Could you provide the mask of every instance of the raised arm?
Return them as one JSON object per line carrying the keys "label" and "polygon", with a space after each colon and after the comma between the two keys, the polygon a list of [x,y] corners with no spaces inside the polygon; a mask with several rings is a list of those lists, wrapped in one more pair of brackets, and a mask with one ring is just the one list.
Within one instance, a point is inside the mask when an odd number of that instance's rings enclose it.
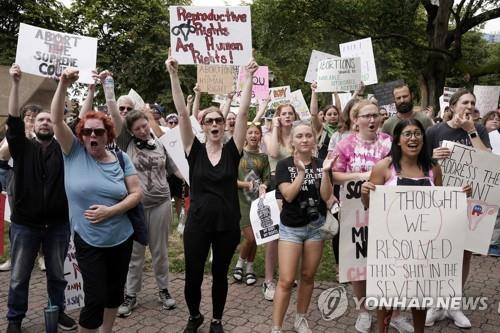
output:
{"label": "raised arm", "polygon": [[192,95],[188,95],[186,99],[187,105],[188,114],[191,115],[192,113],[192,109],[194,97]]}
{"label": "raised arm", "polygon": [[[109,114],[110,114],[115,127],[116,134],[117,138],[120,134],[124,126],[124,121],[119,112],[117,102],[113,93],[113,98],[108,100],[109,99],[106,99],[106,103],[108,110]],[[98,74],[100,75],[99,76],[100,82],[103,84],[107,76],[111,76],[113,75],[109,70],[105,70]],[[103,88],[104,90],[104,85]]]}
{"label": "raised arm", "polygon": [[201,97],[201,90],[198,83],[197,82],[193,90],[195,92],[195,96],[193,104],[192,114],[194,115],[195,119],[198,119],[199,109]]}
{"label": "raised arm", "polygon": [[316,132],[316,133],[320,134],[322,129],[322,124],[318,117],[318,102],[316,90],[317,86],[317,82],[313,82],[311,85],[311,94],[310,107],[310,111],[312,119],[312,124]]}
{"label": "raised arm", "polygon": [[73,134],[71,130],[64,120],[64,105],[67,88],[73,84],[79,78],[79,70],[75,68],[65,68],[60,78],[59,82],[51,104],[51,118],[53,125],[55,135],[60,145],[62,150],[65,154],[69,154],[73,141]]}
{"label": "raised arm", "polygon": [[[183,145],[186,154],[189,155],[194,139],[193,131],[191,126],[190,117],[186,107],[182,90],[180,84],[178,73],[178,63],[173,57],[169,56],[165,63],[170,76],[172,94],[174,102],[178,115],[180,132]],[[195,99],[195,105],[196,103],[196,97]]]}
{"label": "raised arm", "polygon": [[343,113],[340,111],[344,110],[342,108],[340,97],[338,94],[338,92],[334,92],[332,96],[332,103],[336,106],[340,113]]}
{"label": "raised arm", "polygon": [[231,92],[226,95],[226,97],[225,102],[221,110],[223,115],[224,119],[226,118],[229,112],[235,92]]}
{"label": "raised arm", "polygon": [[149,104],[145,104],[143,111],[146,115],[147,116],[149,125],[151,129],[157,138],[160,138],[164,133],[164,132],[160,127],[158,123],[155,120],[150,107]]}
{"label": "raised arm", "polygon": [[21,70],[18,64],[13,64],[9,70],[9,74],[11,78],[11,88],[9,96],[8,111],[10,116],[15,117],[20,117],[19,100],[19,83],[21,79]]}
{"label": "raised arm", "polygon": [[258,64],[252,59],[246,67],[245,65],[245,72],[246,76],[240,100],[240,106],[236,117],[235,128],[233,136],[234,141],[237,148],[240,153],[243,149],[246,134],[248,115],[252,93],[253,79],[253,75],[258,68]]}
{"label": "raised arm", "polygon": [[[95,92],[95,83],[88,85],[88,90],[87,95],[83,103],[80,111],[77,118],[82,119],[84,115],[84,114],[93,110],[93,103]],[[95,81],[98,77],[96,71],[92,71],[92,75]]]}
{"label": "raised arm", "polygon": [[259,107],[258,111],[255,116],[252,122],[255,123],[259,122],[259,121],[265,113],[268,105],[271,99],[269,94],[266,98],[259,101]]}

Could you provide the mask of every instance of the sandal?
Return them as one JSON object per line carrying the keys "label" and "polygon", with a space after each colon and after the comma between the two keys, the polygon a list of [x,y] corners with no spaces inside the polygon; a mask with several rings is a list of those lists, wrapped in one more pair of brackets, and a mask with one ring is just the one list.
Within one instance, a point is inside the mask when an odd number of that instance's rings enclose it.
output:
{"label": "sandal", "polygon": [[245,274],[245,281],[247,286],[250,286],[256,283],[256,274],[252,272],[249,272]]}
{"label": "sandal", "polygon": [[243,278],[243,268],[241,267],[235,267],[233,270],[233,278],[238,282],[242,282]]}

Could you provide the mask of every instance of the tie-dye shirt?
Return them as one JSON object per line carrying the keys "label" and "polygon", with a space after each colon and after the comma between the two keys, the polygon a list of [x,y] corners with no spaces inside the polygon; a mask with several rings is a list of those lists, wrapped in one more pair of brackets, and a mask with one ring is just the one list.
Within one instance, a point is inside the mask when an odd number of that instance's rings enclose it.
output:
{"label": "tie-dye shirt", "polygon": [[334,168],[335,171],[344,172],[366,172],[371,170],[378,161],[387,156],[391,149],[392,137],[384,132],[379,132],[375,140],[363,140],[359,138],[357,133],[352,133],[348,136],[337,143],[333,152],[333,156],[338,155],[339,157],[336,162]]}

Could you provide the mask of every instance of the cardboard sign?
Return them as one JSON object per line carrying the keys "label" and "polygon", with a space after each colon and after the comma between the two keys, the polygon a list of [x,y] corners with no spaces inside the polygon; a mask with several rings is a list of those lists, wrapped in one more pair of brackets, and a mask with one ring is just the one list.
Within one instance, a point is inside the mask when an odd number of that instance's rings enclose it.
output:
{"label": "cardboard sign", "polygon": [[278,87],[274,87],[269,89],[271,99],[268,108],[271,108],[276,109],[279,105],[286,104],[291,104],[291,93],[290,86],[282,86]]}
{"label": "cardboard sign", "polygon": [[82,277],[78,263],[76,259],[76,251],[73,240],[73,237],[71,237],[68,247],[68,251],[64,263],[64,276],[66,281],[68,282],[65,291],[65,305],[67,312],[75,309],[82,308],[84,304],[83,277]]}
{"label": "cardboard sign", "polygon": [[252,47],[250,7],[210,7],[170,6],[170,46],[173,57],[181,64],[197,64],[246,65],[252,57]]}
{"label": "cardboard sign", "polygon": [[376,69],[373,51],[371,37],[362,39],[346,43],[339,44],[340,54],[342,58],[357,57],[361,58],[361,79],[365,85],[369,85],[374,84],[378,82]]}
{"label": "cardboard sign", "polygon": [[315,50],[311,51],[311,55],[308,67],[305,78],[305,82],[311,83],[315,81],[316,81],[318,64],[321,60],[330,59],[335,59],[340,58],[340,57],[323,52]]}
{"label": "cardboard sign", "polygon": [[379,106],[380,105],[387,105],[392,104],[395,102],[393,93],[394,87],[401,85],[405,83],[404,80],[400,79],[401,80],[397,80],[379,84],[373,86],[373,89],[375,97],[378,101]]}
{"label": "cardboard sign", "polygon": [[474,94],[476,97],[476,108],[480,111],[480,115],[483,116],[490,111],[496,111],[498,108],[498,104],[500,93],[500,86],[486,86],[474,85]]}
{"label": "cardboard sign", "polygon": [[357,180],[345,183],[340,193],[341,211],[340,209],[339,264],[339,282],[342,283],[353,281],[357,281],[366,280],[366,270],[368,243],[368,211],[365,210],[361,202],[361,186],[366,180]]}
{"label": "cardboard sign", "polygon": [[144,108],[145,104],[144,100],[142,98],[134,89],[130,89],[128,93],[128,96],[133,100],[135,109],[137,110],[141,110]]}
{"label": "cardboard sign", "polygon": [[[269,71],[267,66],[259,66],[259,67],[253,76],[252,99],[261,100],[267,98],[269,93]],[[238,83],[239,89],[240,94],[243,88],[243,84],[245,80],[245,71],[243,66],[239,67]]]}
{"label": "cardboard sign", "polygon": [[368,244],[367,285],[366,296],[390,302],[399,301],[406,307],[417,307],[427,300],[435,307],[438,301],[460,298],[462,294],[462,264],[466,232],[465,228],[466,198],[460,187],[398,186],[377,186],[375,191],[371,191],[369,213],[370,233]]}
{"label": "cardboard sign", "polygon": [[197,82],[200,86],[201,91],[206,92],[210,94],[217,94],[224,95],[234,91],[234,84],[233,73],[234,71],[233,66],[215,65],[197,65]]}
{"label": "cardboard sign", "polygon": [[255,238],[256,244],[260,245],[274,240],[279,239],[279,231],[280,213],[275,196],[275,191],[267,192],[264,198],[258,198],[252,202],[250,210],[250,219]]}
{"label": "cardboard sign", "polygon": [[311,117],[311,115],[307,104],[300,89],[295,91],[291,92],[291,103],[294,107],[301,121],[302,120],[309,120]]}
{"label": "cardboard sign", "polygon": [[467,206],[468,226],[466,231],[467,237],[466,249],[481,254],[487,254],[491,239],[497,214],[500,204],[500,157],[491,153],[477,150],[475,148],[448,141],[443,141],[441,146],[450,148],[451,154],[450,158],[438,160],[442,170],[443,176],[443,186],[463,186],[470,184],[472,188],[472,198],[468,199]]}
{"label": "cardboard sign", "polygon": [[318,65],[317,78],[317,92],[338,92],[342,91],[347,92],[357,89],[361,81],[361,67],[360,58],[339,58],[337,59],[328,59],[320,61]]}
{"label": "cardboard sign", "polygon": [[62,73],[65,68],[70,67],[78,68],[80,72],[78,82],[89,84],[94,83],[92,76],[92,70],[96,69],[97,42],[96,38],[87,37],[49,30],[21,23],[19,28],[19,32],[15,63],[18,64],[23,72],[40,76],[54,78],[58,78]]}

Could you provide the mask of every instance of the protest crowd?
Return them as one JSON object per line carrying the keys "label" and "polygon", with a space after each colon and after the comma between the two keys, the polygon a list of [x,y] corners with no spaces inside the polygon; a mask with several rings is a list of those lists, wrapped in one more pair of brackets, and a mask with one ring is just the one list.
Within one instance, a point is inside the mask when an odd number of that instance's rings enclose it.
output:
{"label": "protest crowd", "polygon": [[[10,240],[10,258],[0,268],[9,271],[7,333],[21,332],[29,303],[29,282],[37,257],[47,276],[48,312],[57,312],[56,321],[61,330],[79,332],[112,332],[115,321],[129,316],[139,304],[147,248],[149,248],[159,303],[162,309],[175,311],[177,303],[186,302],[189,311],[184,333],[197,332],[208,314],[200,312],[205,265],[209,257],[211,269],[211,311],[209,332],[224,332],[224,310],[232,305],[227,304],[228,280],[262,289],[262,299],[272,303],[271,333],[282,332],[291,299],[296,299],[293,329],[298,333],[312,332],[306,318],[317,309],[311,305],[316,275],[325,246],[332,247],[336,262],[331,264],[341,283],[348,283],[357,300],[376,295],[371,281],[380,287],[373,265],[384,252],[386,257],[409,255],[410,227],[402,234],[386,230],[392,237],[388,246],[371,231],[368,241],[368,215],[374,229],[375,204],[380,192],[402,186],[403,192],[416,194],[405,205],[438,206],[440,192],[433,186],[444,190],[443,207],[452,200],[445,191],[453,186],[453,198],[464,205],[450,206],[464,224],[462,237],[468,237],[481,221],[474,218],[480,209],[490,209],[493,204],[480,195],[476,184],[460,179],[474,179],[478,169],[468,164],[451,165],[472,153],[489,155],[496,165],[489,166],[499,188],[500,155],[500,109],[478,110],[476,94],[461,88],[451,95],[445,109],[437,113],[432,106],[422,109],[416,105],[410,85],[403,82],[389,85],[395,111],[391,112],[374,97],[364,93],[368,85],[358,79],[351,89],[327,88],[320,71],[345,70],[345,66],[357,66],[357,58],[348,58],[341,67],[324,60],[317,64],[317,76],[310,81],[310,103],[295,104],[289,90],[267,87],[261,98],[255,98],[260,67],[251,55],[239,68],[239,87],[226,91],[219,106],[201,105],[201,94],[210,92],[198,81],[192,92],[183,92],[179,67],[188,64],[172,50],[164,64],[175,109],[167,110],[157,103],[144,103],[133,94],[115,96],[114,81],[118,79],[108,70],[85,69],[64,65],[49,110],[31,104],[20,105],[20,82],[25,78],[24,64],[11,64],[6,136],[0,144],[1,185],[11,210],[8,238]],[[359,332],[388,332],[389,326],[399,332],[424,332],[425,328],[448,318],[459,328],[472,327],[461,308],[411,306],[411,319],[405,316],[404,306],[380,306],[374,312],[361,300],[354,328]],[[175,217],[182,229],[185,274],[184,299],[174,299],[169,291],[169,234]],[[83,280],[84,301],[77,319],[66,314],[64,263],[71,243]],[[445,294],[421,292],[430,297],[462,297],[462,288],[467,284],[473,251],[459,240],[449,250],[455,256],[460,271]],[[65,102],[70,87],[88,73],[87,96],[71,117],[66,112]],[[488,237],[481,236],[485,254],[500,256],[498,197]],[[258,246],[265,245],[265,275],[258,285],[259,277],[253,268]],[[359,262],[359,251],[345,249],[361,232],[365,249]],[[102,87],[107,104],[96,108],[95,92]],[[432,194],[432,200],[417,201],[417,193],[407,186]],[[466,200],[482,200],[491,206],[477,203],[469,214]],[[330,93],[331,103],[320,105],[320,93]],[[417,275],[407,278],[418,285],[425,278]],[[403,211],[391,223],[403,223]],[[443,229],[450,218],[442,212]],[[449,176],[451,168],[463,178]],[[429,218],[426,224],[439,223]],[[238,258],[231,268],[233,255]]]}

